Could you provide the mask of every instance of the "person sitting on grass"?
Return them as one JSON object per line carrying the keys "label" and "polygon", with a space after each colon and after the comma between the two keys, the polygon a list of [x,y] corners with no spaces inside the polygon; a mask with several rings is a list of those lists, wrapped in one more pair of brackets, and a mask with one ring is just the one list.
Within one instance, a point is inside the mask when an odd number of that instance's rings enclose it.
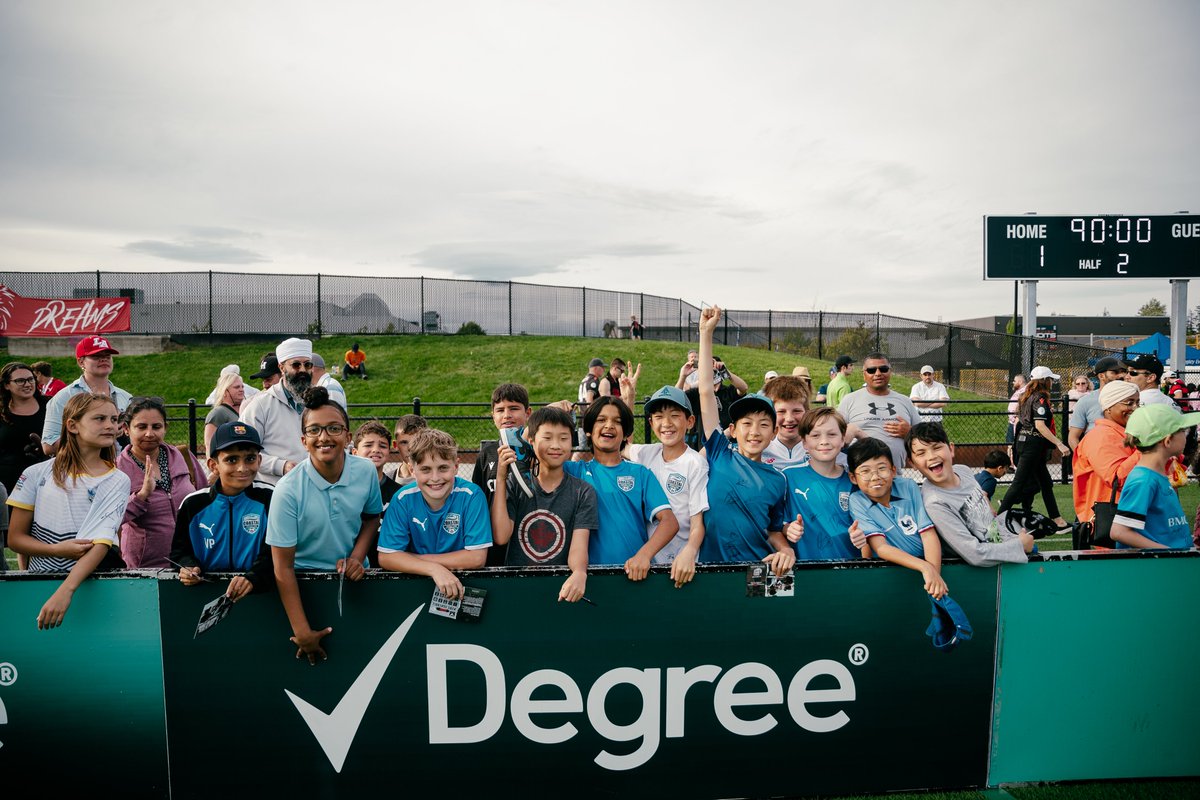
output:
{"label": "person sitting on grass", "polygon": [[574,439],[574,427],[570,415],[559,407],[538,408],[529,417],[525,429],[534,457],[531,479],[532,498],[520,490],[508,474],[516,460],[515,450],[502,442],[497,452],[496,481],[491,504],[491,514],[494,542],[506,547],[506,566],[568,566],[571,572],[558,593],[559,601],[576,602],[585,596],[590,535],[599,525],[596,494],[591,485],[565,472],[562,466],[571,456]]}
{"label": "person sitting on grass", "polygon": [[1003,477],[1012,466],[1011,459],[1004,450],[994,449],[985,455],[982,470],[973,476],[985,493],[990,503],[994,496],[998,484],[998,480]]}
{"label": "person sitting on grass", "polygon": [[1182,453],[1186,441],[1188,429],[1200,423],[1200,412],[1182,414],[1171,405],[1154,404],[1139,407],[1131,415],[1126,426],[1127,442],[1141,452],[1141,461],[1130,473],[1121,493],[1111,530],[1111,538],[1117,542],[1117,548],[1160,548],[1185,549],[1192,547],[1192,534],[1176,492],[1171,486],[1166,473],[1168,461]]}
{"label": "person sitting on grass", "polygon": [[940,422],[925,422],[916,425],[909,431],[905,443],[909,461],[926,479],[920,491],[926,513],[936,527],[936,532],[957,555],[973,566],[993,566],[1003,563],[1027,563],[1027,555],[1035,551],[1035,538],[1025,530],[1014,533],[998,520],[984,491],[966,466],[954,464],[954,447]]}
{"label": "person sitting on grass", "polygon": [[699,325],[698,392],[701,408],[705,454],[709,465],[709,510],[705,515],[705,536],[700,560],[711,563],[758,561],[768,564],[776,575],[781,575],[795,566],[795,550],[783,533],[787,486],[782,474],[761,460],[763,452],[776,433],[774,403],[756,392],[734,401],[729,408],[731,441],[720,428],[713,374],[712,337],[722,315],[719,307],[702,309]]}
{"label": "person sitting on grass", "polygon": [[597,497],[599,527],[589,539],[589,565],[623,565],[627,577],[634,582],[646,579],[653,557],[672,540],[680,528],[667,497],[653,473],[643,465],[623,460],[621,454],[634,429],[633,412],[619,398],[602,396],[589,406],[584,418],[584,430],[591,447],[592,461],[572,461],[564,464],[564,471],[592,485]]}
{"label": "person sitting on grass", "polygon": [[849,514],[849,499],[853,492],[853,485],[846,470],[839,463],[847,429],[846,421],[832,407],[822,407],[806,412],[797,429],[809,458],[805,464],[785,469],[782,474],[787,482],[788,498],[787,517],[792,520],[785,531],[788,540],[793,543],[799,560],[849,560],[870,556],[860,527]]}
{"label": "person sitting on grass", "polygon": [[365,365],[366,357],[365,353],[360,348],[359,344],[356,342],[352,344],[351,349],[345,353],[342,368],[342,380],[347,380],[349,375],[357,375],[364,380],[368,379],[367,371]]}
{"label": "person sitting on grass", "polygon": [[275,586],[271,552],[265,541],[272,491],[268,486],[253,486],[262,445],[260,435],[250,426],[237,420],[220,425],[212,437],[207,467],[216,477],[213,485],[184,497],[177,518],[169,560],[178,565],[180,582],[186,586],[201,585],[205,572],[237,572],[225,593],[234,603],[251,592],[261,592]]}
{"label": "person sitting on grass", "polygon": [[947,594],[948,589],[941,575],[941,548],[937,533],[925,510],[921,497],[921,490],[913,480],[898,475],[890,447],[879,439],[867,437],[855,442],[848,450],[848,464],[852,481],[858,490],[850,496],[850,514],[858,523],[876,557],[911,569],[921,574],[925,589],[933,598],[939,599]]}
{"label": "person sitting on grass", "polygon": [[454,439],[447,432],[427,428],[415,434],[408,450],[415,483],[400,490],[384,514],[379,539],[380,565],[388,570],[431,577],[439,592],[452,600],[463,595],[462,581],[450,570],[475,569],[485,566],[487,549],[492,545],[492,533],[487,506],[481,489],[457,475],[458,453]]}

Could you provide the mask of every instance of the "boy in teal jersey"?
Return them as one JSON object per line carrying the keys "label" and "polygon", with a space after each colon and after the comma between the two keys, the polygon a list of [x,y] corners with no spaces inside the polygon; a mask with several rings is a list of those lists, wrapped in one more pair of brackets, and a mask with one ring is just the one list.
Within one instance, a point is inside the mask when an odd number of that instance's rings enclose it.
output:
{"label": "boy in teal jersey", "polygon": [[1175,490],[1171,486],[1166,473],[1168,461],[1183,452],[1188,429],[1200,422],[1200,413],[1180,414],[1173,405],[1155,404],[1138,407],[1130,416],[1126,426],[1127,443],[1138,448],[1142,454],[1139,464],[1130,473],[1121,492],[1110,535],[1117,543],[1118,548],[1162,548],[1185,549],[1192,546],[1192,533]]}
{"label": "boy in teal jersey", "polygon": [[823,407],[808,411],[801,419],[797,431],[808,457],[807,463],[783,470],[788,490],[788,518],[792,519],[785,532],[800,560],[851,560],[869,555],[869,551],[864,551],[865,539],[859,527],[850,516],[849,501],[854,488],[847,471],[837,462],[845,437],[847,427],[844,419],[833,408]]}

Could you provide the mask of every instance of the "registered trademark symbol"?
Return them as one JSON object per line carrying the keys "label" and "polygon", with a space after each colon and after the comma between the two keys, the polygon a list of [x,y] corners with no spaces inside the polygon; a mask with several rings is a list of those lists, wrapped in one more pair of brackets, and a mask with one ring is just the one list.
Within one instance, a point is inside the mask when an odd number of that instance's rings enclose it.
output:
{"label": "registered trademark symbol", "polygon": [[16,682],[18,675],[16,667],[7,661],[0,664],[0,686],[9,686]]}
{"label": "registered trademark symbol", "polygon": [[848,657],[850,662],[855,665],[860,665],[865,663],[869,657],[869,652],[868,647],[864,644],[859,643],[852,646],[849,651]]}

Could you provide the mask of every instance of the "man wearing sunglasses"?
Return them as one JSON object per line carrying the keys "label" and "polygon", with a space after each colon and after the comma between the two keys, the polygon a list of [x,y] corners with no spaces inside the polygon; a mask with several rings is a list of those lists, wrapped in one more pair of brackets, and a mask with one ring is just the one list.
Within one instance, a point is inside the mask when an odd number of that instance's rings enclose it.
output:
{"label": "man wearing sunglasses", "polygon": [[890,389],[891,365],[886,355],[876,352],[867,355],[863,362],[864,387],[845,396],[837,408],[849,426],[845,441],[866,436],[879,439],[889,446],[896,469],[902,468],[906,461],[904,439],[912,425],[921,421],[920,415],[910,398]]}
{"label": "man wearing sunglasses", "polygon": [[[1092,429],[1103,415],[1099,402],[1100,391],[1090,391],[1079,398],[1070,416],[1068,438],[1068,444],[1072,451],[1076,450],[1083,436]],[[1100,389],[1112,381],[1126,381],[1127,368],[1119,359],[1110,356],[1099,359],[1096,363],[1092,373],[1098,380]]]}
{"label": "man wearing sunglasses", "polygon": [[1144,406],[1152,404],[1164,404],[1176,407],[1175,403],[1165,394],[1160,390],[1159,386],[1164,367],[1161,361],[1154,354],[1142,354],[1125,362],[1127,369],[1128,381],[1135,384],[1140,390],[1140,404]]}
{"label": "man wearing sunglasses", "polygon": [[310,341],[297,338],[288,338],[277,347],[275,353],[281,373],[281,380],[255,397],[254,402],[243,407],[239,419],[259,432],[262,442],[262,448],[259,459],[258,480],[274,486],[282,476],[308,457],[300,422],[304,406],[300,395],[312,385],[313,361],[313,349]]}

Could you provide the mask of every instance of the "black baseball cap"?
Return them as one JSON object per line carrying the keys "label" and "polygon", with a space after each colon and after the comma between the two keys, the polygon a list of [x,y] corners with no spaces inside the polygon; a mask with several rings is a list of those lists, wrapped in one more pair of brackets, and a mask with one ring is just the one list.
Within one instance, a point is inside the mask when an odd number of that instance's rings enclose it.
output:
{"label": "black baseball cap", "polygon": [[835,362],[835,369],[839,370],[844,367],[855,363],[854,359],[848,355],[840,355]]}
{"label": "black baseball cap", "polygon": [[1130,360],[1126,360],[1125,363],[1128,368],[1149,372],[1158,376],[1163,375],[1164,367],[1161,361],[1154,354],[1141,354]]}
{"label": "black baseball cap", "polygon": [[1091,374],[1097,376],[1104,372],[1118,370],[1124,371],[1126,367],[1120,360],[1115,357],[1109,356],[1098,359],[1094,366]]}
{"label": "black baseball cap", "polygon": [[265,379],[281,373],[278,361],[274,353],[269,353],[265,355],[260,363],[260,369],[248,377],[256,379]]}
{"label": "black baseball cap", "polygon": [[262,451],[263,447],[259,434],[254,427],[240,421],[232,421],[219,426],[215,432],[211,441],[209,452],[210,456],[236,445],[247,445]]}

